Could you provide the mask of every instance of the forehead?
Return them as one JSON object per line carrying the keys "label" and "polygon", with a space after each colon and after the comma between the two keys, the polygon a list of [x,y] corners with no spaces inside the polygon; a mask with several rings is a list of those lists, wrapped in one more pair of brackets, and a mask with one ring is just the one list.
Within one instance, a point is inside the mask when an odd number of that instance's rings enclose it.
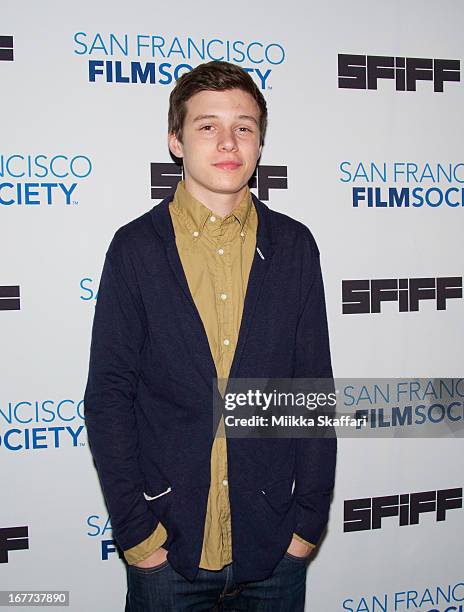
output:
{"label": "forehead", "polygon": [[254,116],[258,121],[259,117],[259,108],[253,97],[247,92],[240,89],[231,89],[222,91],[202,91],[195,94],[186,102],[186,120],[193,121],[197,115],[206,114],[216,115],[220,117],[229,118],[245,114]]}

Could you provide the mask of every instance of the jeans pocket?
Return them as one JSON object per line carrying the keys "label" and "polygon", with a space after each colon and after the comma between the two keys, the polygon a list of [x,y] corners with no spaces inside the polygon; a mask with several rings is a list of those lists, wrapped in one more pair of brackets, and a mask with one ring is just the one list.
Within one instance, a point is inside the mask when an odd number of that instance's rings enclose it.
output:
{"label": "jeans pocket", "polygon": [[166,558],[163,562],[155,566],[151,567],[141,567],[134,565],[130,565],[129,567],[138,573],[143,574],[153,574],[169,566],[169,562]]}
{"label": "jeans pocket", "polygon": [[284,558],[285,558],[293,562],[303,564],[308,560],[310,555],[301,556],[297,556],[290,553],[286,551],[284,554]]}

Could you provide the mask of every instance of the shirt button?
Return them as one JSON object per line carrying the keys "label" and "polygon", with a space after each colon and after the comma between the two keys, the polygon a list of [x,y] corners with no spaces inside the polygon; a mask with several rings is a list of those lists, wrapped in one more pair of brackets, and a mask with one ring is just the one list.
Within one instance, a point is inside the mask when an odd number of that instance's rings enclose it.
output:
{"label": "shirt button", "polygon": [[224,338],[223,344],[227,346],[230,344],[230,340],[226,338],[225,340]]}
{"label": "shirt button", "polygon": [[193,234],[194,237],[198,237],[199,233],[198,231],[194,231]]}
{"label": "shirt button", "polygon": [[219,250],[218,248],[218,253],[219,255],[223,255],[224,253],[224,249],[220,248]]}
{"label": "shirt button", "polygon": [[224,486],[228,485],[228,480],[226,479],[225,478],[222,482],[222,483]]}
{"label": "shirt button", "polygon": [[210,221],[213,222],[215,222],[216,218],[214,215],[210,217]]}
{"label": "shirt button", "polygon": [[227,298],[227,294],[223,293],[220,295],[220,296],[222,300],[226,300]]}
{"label": "shirt button", "polygon": [[244,232],[241,232],[240,235],[242,237],[244,237],[245,233],[244,235]]}

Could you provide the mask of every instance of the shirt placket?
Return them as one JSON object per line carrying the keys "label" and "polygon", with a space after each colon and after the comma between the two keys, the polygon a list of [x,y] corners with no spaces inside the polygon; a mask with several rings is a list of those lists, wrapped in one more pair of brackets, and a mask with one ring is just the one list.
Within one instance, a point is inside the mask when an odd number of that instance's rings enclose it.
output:
{"label": "shirt placket", "polygon": [[[211,239],[216,263],[214,279],[214,286],[218,325],[218,338],[219,352],[218,377],[226,379],[229,373],[232,357],[234,353],[236,341],[236,333],[233,327],[233,307],[232,282],[231,251],[235,218],[231,215],[221,220],[213,215],[207,222],[206,232]],[[231,558],[231,538],[230,509],[228,493],[228,479],[226,441],[223,421],[221,421],[219,435],[217,441],[221,446],[219,454],[220,459],[217,484],[219,493],[220,507],[219,515],[224,562],[229,562]]]}

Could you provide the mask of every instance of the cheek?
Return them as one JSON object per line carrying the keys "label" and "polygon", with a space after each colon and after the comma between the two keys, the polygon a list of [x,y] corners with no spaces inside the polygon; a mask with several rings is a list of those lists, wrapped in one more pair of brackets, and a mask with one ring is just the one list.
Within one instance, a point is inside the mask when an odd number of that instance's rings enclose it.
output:
{"label": "cheek", "polygon": [[215,149],[215,144],[213,140],[214,139],[198,138],[189,149],[190,157],[194,160],[203,158],[209,154]]}
{"label": "cheek", "polygon": [[194,167],[198,167],[205,164],[211,156],[211,151],[212,147],[211,143],[207,143],[198,141],[193,144],[193,147],[191,142],[189,147],[184,147],[184,160],[189,166]]}
{"label": "cheek", "polygon": [[255,163],[259,156],[259,146],[257,146],[255,142],[251,143],[245,143],[242,148],[242,152],[243,154],[250,163]]}

